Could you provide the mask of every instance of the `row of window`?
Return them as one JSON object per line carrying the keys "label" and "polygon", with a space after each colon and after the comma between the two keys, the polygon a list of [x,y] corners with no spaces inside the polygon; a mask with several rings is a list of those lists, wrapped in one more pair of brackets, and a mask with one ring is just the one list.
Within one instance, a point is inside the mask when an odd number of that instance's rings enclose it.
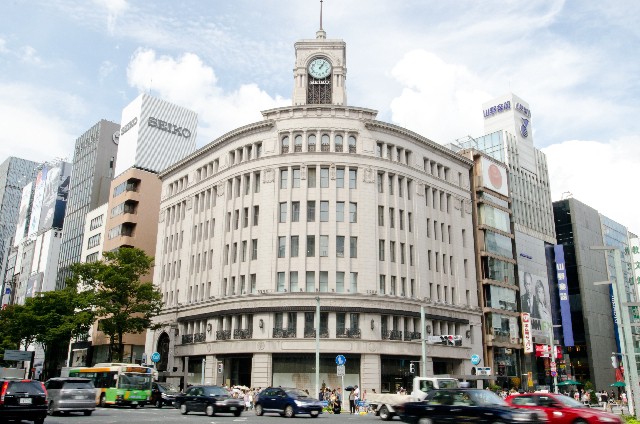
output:
{"label": "row of window", "polygon": [[188,175],[184,175],[171,183],[166,187],[167,196],[170,196],[179,192],[187,188],[188,186],[189,178],[188,180]]}
{"label": "row of window", "polygon": [[[253,214],[251,219],[250,215],[250,211],[249,207],[242,208],[242,215],[240,209],[235,210],[233,213],[233,219],[231,211],[227,213],[226,228],[227,232],[231,230],[233,222],[233,229],[238,231],[241,221],[242,223],[242,227],[245,228],[249,226],[250,220],[253,226],[257,226],[259,221],[259,206],[256,205],[252,207]],[[211,236],[213,236],[213,227],[212,232]],[[212,219],[212,223],[216,222]]]}
{"label": "row of window", "polygon": [[[396,222],[396,215],[395,208],[388,208],[388,222],[389,228],[395,228]],[[385,206],[378,206],[378,226],[385,226]],[[398,225],[400,230],[405,230],[405,211],[401,209],[398,209]],[[407,212],[407,221],[408,231],[412,233],[413,227],[413,216],[411,212]]]}
{"label": "row of window", "polygon": [[[333,143],[331,143],[331,136],[327,133],[322,133],[320,136],[320,151],[325,152],[333,151],[336,152],[344,152],[344,137],[347,137],[348,149],[348,153],[356,153],[356,138],[354,135],[340,134],[335,134],[333,138]],[[281,153],[298,152],[303,152],[303,135],[299,134],[295,134],[292,136],[293,140],[293,146],[290,146],[290,136],[286,135],[282,136],[280,141]],[[306,141],[306,152],[315,152],[317,149],[317,134],[308,134]],[[333,150],[330,149],[333,144]]]}
{"label": "row of window", "polygon": [[125,213],[130,214],[136,214],[137,206],[139,202],[134,200],[129,199],[112,208],[111,212],[111,216],[114,217]]}
{"label": "row of window", "polygon": [[92,236],[88,239],[88,243],[87,248],[90,249],[95,247],[99,245],[101,240],[101,234],[97,234],[93,236]]}
{"label": "row of window", "polygon": [[110,240],[117,237],[124,236],[133,237],[136,225],[133,223],[123,223],[109,230],[108,236]]}
{"label": "row of window", "polygon": [[[397,192],[398,197],[404,197],[404,193],[406,192],[408,200],[411,200],[412,196],[413,180],[390,173],[382,172],[377,172],[377,187],[378,193],[385,193],[385,185],[389,195],[393,195]],[[384,184],[386,179],[386,185]]]}
{"label": "row of window", "polygon": [[[239,260],[241,262],[245,262],[248,260],[257,260],[258,246],[258,239],[252,239],[250,247],[250,257],[248,254],[248,240],[245,240],[240,243],[240,249],[239,251],[237,241],[232,244],[226,244],[225,246],[223,262],[224,264],[235,263]],[[209,270],[213,266],[209,263]],[[196,270],[199,268],[196,264]]]}
{"label": "row of window", "polygon": [[335,272],[335,281],[329,282],[329,271],[306,271],[304,275],[304,281],[299,281],[299,275],[298,271],[292,271],[288,273],[282,272],[278,272],[276,282],[276,292],[312,292],[316,291],[323,292],[333,292],[342,293],[346,292],[353,293],[357,293],[358,273],[352,271],[348,276],[349,280],[345,282],[346,272]]}
{"label": "row of window", "polygon": [[[328,222],[329,220],[330,201],[320,201],[319,204],[319,215],[318,213],[319,222]],[[317,203],[314,199],[306,202],[306,222],[316,222],[316,207]],[[278,223],[287,223],[287,214],[289,202],[280,202],[278,212]],[[291,222],[300,222],[300,201],[291,201]],[[344,222],[345,204],[343,201],[336,202],[335,215],[336,222]],[[349,223],[357,223],[357,202],[349,202]]]}
{"label": "row of window", "polygon": [[102,226],[104,218],[104,215],[100,215],[98,216],[93,218],[90,222],[90,230],[94,230],[99,227]]}
{"label": "row of window", "polygon": [[138,191],[138,187],[140,183],[140,180],[136,178],[130,178],[117,186],[113,190],[113,196],[114,198],[126,191]]}
{"label": "row of window", "polygon": [[[306,235],[306,257],[316,257],[316,235]],[[319,235],[319,257],[329,257],[329,235]],[[345,257],[345,236],[336,236],[335,247],[335,256],[339,258]],[[290,238],[289,257],[299,257],[299,236],[293,234]],[[277,258],[286,258],[287,236],[278,236],[278,242]],[[358,238],[353,236],[349,238],[349,258],[356,258],[358,250]]]}
{"label": "row of window", "polygon": [[[389,241],[389,262],[396,262],[397,254],[396,241]],[[379,247],[378,252],[380,261],[385,261],[386,255],[386,240],[379,240]],[[399,243],[400,263],[405,265],[406,259],[406,247],[405,243]],[[409,265],[412,266],[414,265],[414,249],[413,245],[409,245]]]}
{"label": "row of window", "polygon": [[415,292],[416,288],[415,283],[415,279],[411,278],[408,287],[407,284],[407,277],[400,277],[400,283],[398,287],[397,281],[397,277],[393,275],[389,276],[388,284],[387,282],[387,276],[382,273],[379,277],[379,294],[384,294],[395,295],[403,297],[406,297],[407,295],[412,298],[415,296]]}
{"label": "row of window", "polygon": [[301,184],[301,180],[307,180],[307,188],[317,188],[319,183],[319,188],[329,188],[330,180],[335,180],[335,188],[345,188],[345,176],[348,176],[348,189],[357,189],[357,168],[334,167],[323,166],[319,167],[319,174],[316,166],[310,166],[306,168],[306,176],[304,172],[305,168],[293,167],[291,169],[287,168],[280,169],[279,189],[296,188],[300,188]]}
{"label": "row of window", "polygon": [[412,153],[410,150],[400,147],[389,144],[388,143],[378,142],[376,145],[376,156],[387,159],[392,160],[409,165],[411,165],[411,161]]}

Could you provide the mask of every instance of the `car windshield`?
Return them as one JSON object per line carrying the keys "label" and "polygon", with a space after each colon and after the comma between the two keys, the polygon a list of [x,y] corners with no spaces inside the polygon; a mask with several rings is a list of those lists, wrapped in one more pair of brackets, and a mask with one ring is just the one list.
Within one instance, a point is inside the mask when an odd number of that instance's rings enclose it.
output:
{"label": "car windshield", "polygon": [[213,386],[211,387],[205,387],[205,392],[206,396],[230,396],[230,393],[225,389],[221,387],[217,386]]}
{"label": "car windshield", "polygon": [[168,392],[179,392],[178,388],[175,386],[169,383],[157,383],[160,389],[161,388],[163,391]]}
{"label": "car windshield", "polygon": [[444,405],[455,405],[478,406],[489,406],[494,405],[501,406],[505,406],[506,402],[500,397],[491,391],[485,390],[434,390],[426,400],[429,404]]}
{"label": "car windshield", "polygon": [[149,374],[127,373],[123,373],[119,375],[118,388],[122,389],[135,390],[148,390],[151,388],[152,378],[153,377]]}
{"label": "car windshield", "polygon": [[581,402],[567,396],[563,395],[559,395],[554,398],[559,402],[563,404],[564,406],[572,408],[585,408],[586,406],[582,403]]}
{"label": "car windshield", "polygon": [[484,406],[488,405],[507,406],[507,403],[499,396],[493,392],[488,390],[471,390],[470,395],[471,399],[478,405],[482,405]]}
{"label": "car windshield", "polygon": [[287,389],[286,392],[287,395],[293,398],[299,399],[304,398],[309,398],[308,394],[302,390],[298,389]]}
{"label": "car windshield", "polygon": [[448,389],[453,389],[458,388],[458,380],[454,379],[439,379],[438,382],[439,388]]}

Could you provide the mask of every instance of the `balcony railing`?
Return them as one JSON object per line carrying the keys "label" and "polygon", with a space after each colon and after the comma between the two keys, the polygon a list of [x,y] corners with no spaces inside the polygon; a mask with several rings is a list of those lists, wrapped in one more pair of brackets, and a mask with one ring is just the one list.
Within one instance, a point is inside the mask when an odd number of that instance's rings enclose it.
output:
{"label": "balcony railing", "polygon": [[206,337],[205,333],[198,333],[193,335],[193,342],[195,343],[202,342],[206,341]]}
{"label": "balcony railing", "polygon": [[335,151],[338,152],[343,152],[343,145],[341,144],[335,144]]}
{"label": "balcony railing", "polygon": [[330,150],[330,145],[328,144],[321,144],[321,151],[324,152],[329,152]]}
{"label": "balcony railing", "polygon": [[316,145],[314,144],[309,144],[308,147],[308,151],[311,152],[315,152],[316,150]]}
{"label": "balcony railing", "polygon": [[295,145],[294,147],[294,151],[297,152],[302,152],[302,145]]}
{"label": "balcony railing", "polygon": [[233,339],[251,339],[252,337],[252,329],[234,329]]}
{"label": "balcony railing", "polygon": [[405,341],[420,340],[422,339],[421,332],[405,332]]}
{"label": "balcony railing", "polygon": [[387,330],[382,332],[382,339],[393,340],[402,340],[402,336],[403,332],[398,330]]}
{"label": "balcony railing", "polygon": [[[313,328],[305,328],[304,333],[304,338],[315,338],[316,336],[316,330]],[[320,334],[320,338],[328,338],[329,334],[327,329],[321,329]]]}
{"label": "balcony railing", "polygon": [[349,145],[349,153],[356,153],[356,146],[354,145]]}
{"label": "balcony railing", "polygon": [[229,330],[220,330],[216,331],[216,339],[219,340],[230,340],[231,338],[231,331]]}
{"label": "balcony railing", "polygon": [[289,146],[282,146],[281,151],[284,155],[284,153],[288,153],[289,151]]}
{"label": "balcony railing", "polygon": [[273,328],[273,338],[295,338],[297,337],[297,333],[295,328],[281,328],[275,327],[277,328]]}
{"label": "balcony railing", "polygon": [[182,344],[189,344],[193,343],[193,334],[185,334],[187,335],[182,335]]}
{"label": "balcony railing", "polygon": [[359,328],[352,328],[350,329],[345,329],[341,331],[339,329],[336,333],[336,338],[347,338],[360,339],[361,337],[361,332]]}

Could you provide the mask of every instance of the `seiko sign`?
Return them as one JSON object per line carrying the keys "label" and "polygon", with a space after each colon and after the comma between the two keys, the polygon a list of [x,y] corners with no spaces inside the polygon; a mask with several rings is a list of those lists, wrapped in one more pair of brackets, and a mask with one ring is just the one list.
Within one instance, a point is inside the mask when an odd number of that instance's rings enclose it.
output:
{"label": "seiko sign", "polygon": [[511,101],[507,101],[499,104],[486,109],[483,111],[484,117],[487,118],[506,111],[511,109]]}
{"label": "seiko sign", "polygon": [[135,118],[134,118],[121,128],[120,132],[120,136],[124,135],[124,134],[136,125],[138,121],[136,116]]}
{"label": "seiko sign", "polygon": [[148,126],[157,128],[163,131],[183,137],[187,138],[191,136],[191,133],[189,129],[181,127],[153,117],[148,117]]}

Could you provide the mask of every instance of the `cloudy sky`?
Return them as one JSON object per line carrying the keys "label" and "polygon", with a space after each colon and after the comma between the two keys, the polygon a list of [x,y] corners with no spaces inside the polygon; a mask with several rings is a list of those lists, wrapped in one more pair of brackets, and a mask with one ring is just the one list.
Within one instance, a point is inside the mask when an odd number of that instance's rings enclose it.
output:
{"label": "cloudy sky", "polygon": [[[640,183],[640,4],[634,0],[601,1],[417,0],[324,0],[323,26],[328,37],[346,40],[348,104],[379,110],[378,119],[401,125],[443,144],[465,136],[483,135],[482,102],[511,91],[527,101],[531,107],[534,144],[548,155],[553,201],[568,193],[632,230],[640,233],[640,195],[632,189]],[[259,110],[290,104],[295,40],[314,37],[319,25],[319,0],[197,0],[176,2],[168,0],[8,0],[3,2],[0,31],[0,161],[11,155],[42,161],[62,156],[71,159],[74,140],[101,118],[119,122],[122,109],[143,90],[199,112],[198,147],[235,127],[262,119]]]}

